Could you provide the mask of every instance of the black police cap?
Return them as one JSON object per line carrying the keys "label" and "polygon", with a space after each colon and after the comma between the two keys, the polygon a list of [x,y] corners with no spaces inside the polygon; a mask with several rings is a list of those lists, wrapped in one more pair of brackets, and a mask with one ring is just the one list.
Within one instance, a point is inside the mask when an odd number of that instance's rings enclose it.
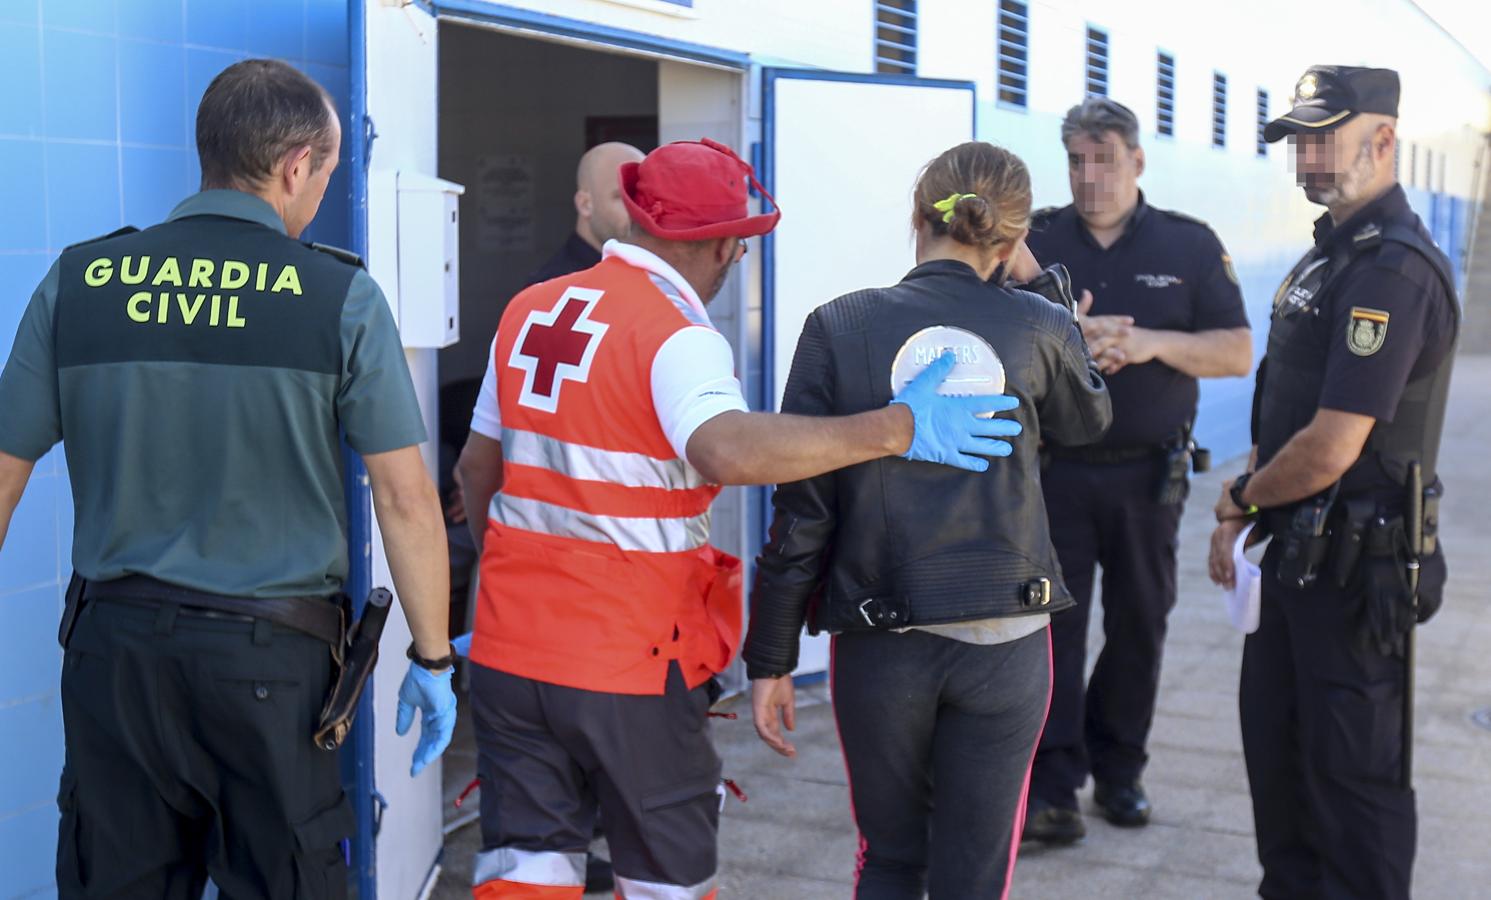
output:
{"label": "black police cap", "polygon": [[1323,65],[1310,67],[1296,85],[1290,112],[1268,123],[1264,130],[1264,139],[1271,144],[1293,133],[1325,132],[1337,128],[1363,112],[1397,117],[1400,88],[1398,72],[1389,69]]}

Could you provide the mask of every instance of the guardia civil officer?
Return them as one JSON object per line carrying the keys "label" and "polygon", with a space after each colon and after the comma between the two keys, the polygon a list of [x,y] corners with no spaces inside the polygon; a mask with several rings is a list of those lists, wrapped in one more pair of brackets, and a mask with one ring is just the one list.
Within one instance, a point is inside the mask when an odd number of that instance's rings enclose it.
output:
{"label": "guardia civil officer", "polygon": [[1263,879],[1259,893],[1266,898],[1404,898],[1409,897],[1417,820],[1409,776],[1411,709],[1411,629],[1437,611],[1447,568],[1434,531],[1439,486],[1436,465],[1459,316],[1449,262],[1434,245],[1394,178],[1399,75],[1386,69],[1315,65],[1298,81],[1291,111],[1266,126],[1266,140],[1291,139],[1298,181],[1311,201],[1328,208],[1315,224],[1315,244],[1288,275],[1275,298],[1267,355],[1257,377],[1253,429],[1255,445],[1249,471],[1226,486],[1218,503],[1210,566],[1214,581],[1232,584],[1231,546],[1248,518],[1258,516],[1272,537],[1263,559],[1261,623],[1245,644],[1240,690],[1241,721]]}
{"label": "guardia civil officer", "polygon": [[247,59],[219,73],[202,98],[196,125],[203,191],[182,201],[162,225],[119,232],[67,248],[38,287],[21,321],[0,388],[0,541],[35,461],[62,440],[77,514],[71,559],[76,573],[62,632],[66,757],[59,793],[58,890],[61,897],[197,898],[209,874],[225,895],[237,898],[338,898],[348,894],[344,849],[355,823],[340,786],[338,755],[315,745],[311,735],[334,675],[333,648],[343,624],[336,599],[349,571],[339,431],[366,462],[391,568],[414,638],[411,665],[398,696],[401,733],[420,709],[424,730],[414,756],[415,773],[437,757],[449,741],[456,712],[450,684],[445,547],[438,500],[417,451],[425,433],[395,327],[381,291],[350,253],[303,245],[296,239],[316,213],[338,157],[341,130],[328,94],[289,64]]}
{"label": "guardia civil officer", "polygon": [[[1112,394],[1113,425],[1103,440],[1091,446],[1069,447],[1059,436],[1046,441],[1048,462],[1042,481],[1062,572],[1077,606],[1052,622],[1055,691],[1032,775],[1026,837],[1056,844],[1071,843],[1086,833],[1076,794],[1091,773],[1096,804],[1109,821],[1124,826],[1146,825],[1151,808],[1140,779],[1148,758],[1146,745],[1155,707],[1168,614],[1176,602],[1176,539],[1185,500],[1199,378],[1246,375],[1252,363],[1252,342],[1239,286],[1223,245],[1207,225],[1187,215],[1150,206],[1136,183],[1146,166],[1134,112],[1107,98],[1090,98],[1067,112],[1060,131],[1069,164],[1072,204],[1036,213],[1028,245],[1041,262],[1065,264],[1081,299],[1082,328]],[[1094,569],[1101,565],[1104,644],[1085,686],[1087,626],[1093,607]]]}

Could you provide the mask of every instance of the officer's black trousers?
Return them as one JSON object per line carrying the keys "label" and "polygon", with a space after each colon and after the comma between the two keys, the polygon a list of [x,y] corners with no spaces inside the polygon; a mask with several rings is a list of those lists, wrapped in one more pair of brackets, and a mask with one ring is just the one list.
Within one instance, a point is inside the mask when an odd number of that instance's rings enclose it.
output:
{"label": "officer's black trousers", "polygon": [[[1107,783],[1121,784],[1138,780],[1147,761],[1146,744],[1154,714],[1168,614],[1175,604],[1177,535],[1183,504],[1161,505],[1155,499],[1158,464],[1155,460],[1106,465],[1054,459],[1042,476],[1051,533],[1066,585],[1078,605],[1052,617],[1054,684],[1051,708],[1032,775],[1031,802],[1076,809],[1076,794],[1090,774]],[[1104,644],[1088,681],[1084,684],[1087,636],[1096,566],[1101,564]]]}
{"label": "officer's black trousers", "polygon": [[351,836],[354,822],[339,782],[338,754],[314,748],[310,736],[333,674],[329,648],[314,638],[264,623],[195,616],[177,608],[94,600],[83,609],[65,653],[62,680],[66,759],[59,792],[58,892],[61,898],[138,898],[142,900],[198,900],[209,874],[226,900],[342,899],[348,892],[342,840]]}
{"label": "officer's black trousers", "polygon": [[1259,894],[1265,898],[1313,898],[1367,900],[1408,898],[1416,839],[1416,816],[1413,792],[1401,788],[1403,662],[1369,649],[1357,636],[1358,597],[1324,584],[1300,591],[1284,587],[1275,576],[1281,543],[1275,538],[1264,557],[1261,616],[1258,630],[1246,638],[1240,686],[1241,725],[1254,811],[1259,856],[1265,871]]}
{"label": "officer's black trousers", "polygon": [[852,632],[834,637],[831,664],[833,704],[848,773],[852,809],[861,838],[855,893],[857,900],[956,900],[1008,897],[1025,807],[1024,797],[1031,761],[1050,695],[1050,644],[1045,630],[1007,643],[983,646],[915,630],[907,632]]}

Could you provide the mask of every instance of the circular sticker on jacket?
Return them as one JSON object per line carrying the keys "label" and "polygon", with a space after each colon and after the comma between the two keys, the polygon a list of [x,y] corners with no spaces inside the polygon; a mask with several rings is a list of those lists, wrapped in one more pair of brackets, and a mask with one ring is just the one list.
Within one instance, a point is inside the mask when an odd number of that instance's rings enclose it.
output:
{"label": "circular sticker on jacket", "polygon": [[[938,325],[920,330],[907,339],[894,357],[891,373],[891,389],[893,394],[898,393],[929,365],[948,350],[956,355],[956,364],[939,388],[940,395],[965,396],[1002,394],[1005,389],[1005,371],[1002,363],[993,347],[979,335],[958,327]],[[992,419],[993,413],[982,415]]]}

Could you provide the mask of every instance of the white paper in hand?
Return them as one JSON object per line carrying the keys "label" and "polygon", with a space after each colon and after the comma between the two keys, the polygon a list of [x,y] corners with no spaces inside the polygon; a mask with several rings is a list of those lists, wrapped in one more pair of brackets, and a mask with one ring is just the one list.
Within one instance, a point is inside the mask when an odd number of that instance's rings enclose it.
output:
{"label": "white paper in hand", "polygon": [[1235,575],[1235,586],[1225,593],[1229,616],[1234,627],[1246,634],[1250,634],[1257,630],[1259,624],[1261,597],[1261,569],[1245,557],[1244,552],[1254,524],[1250,523],[1239,535],[1233,549],[1233,560]]}

